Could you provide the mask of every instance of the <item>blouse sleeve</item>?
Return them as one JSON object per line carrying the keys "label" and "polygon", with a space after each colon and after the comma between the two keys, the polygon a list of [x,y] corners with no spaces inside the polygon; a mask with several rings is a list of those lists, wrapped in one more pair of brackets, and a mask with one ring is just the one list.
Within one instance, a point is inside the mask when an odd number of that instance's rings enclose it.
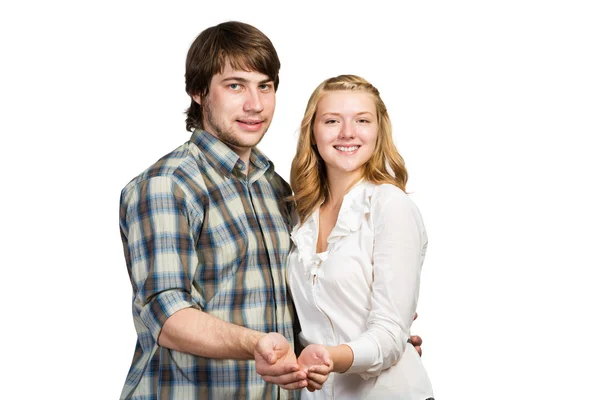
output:
{"label": "blouse sleeve", "polygon": [[371,208],[374,232],[373,271],[374,276],[371,294],[371,308],[367,323],[367,329],[360,337],[348,343],[354,353],[354,361],[347,373],[358,373],[364,380],[378,376],[382,371],[396,364],[404,353],[417,305],[421,270],[427,246],[427,234],[418,208],[404,192],[392,185],[381,185],[373,194]]}

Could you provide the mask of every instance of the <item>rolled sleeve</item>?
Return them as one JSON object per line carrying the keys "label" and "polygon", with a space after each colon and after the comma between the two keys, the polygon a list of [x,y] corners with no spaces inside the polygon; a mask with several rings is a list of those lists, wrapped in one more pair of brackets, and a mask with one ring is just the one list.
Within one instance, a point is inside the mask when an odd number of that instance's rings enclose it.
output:
{"label": "rolled sleeve", "polygon": [[169,290],[156,296],[142,308],[140,315],[141,319],[150,331],[156,342],[161,332],[162,327],[168,318],[176,312],[182,309],[191,307],[198,308],[198,306],[193,302],[189,293],[173,290]]}
{"label": "rolled sleeve", "polygon": [[172,179],[167,177],[153,177],[139,182],[122,195],[121,204],[121,227],[124,240],[124,249],[134,292],[134,312],[139,313],[140,319],[157,341],[163,325],[170,316],[181,309],[191,307],[199,308],[202,298],[192,298],[192,277],[199,261],[195,251],[194,227],[198,215],[186,205],[186,195]]}

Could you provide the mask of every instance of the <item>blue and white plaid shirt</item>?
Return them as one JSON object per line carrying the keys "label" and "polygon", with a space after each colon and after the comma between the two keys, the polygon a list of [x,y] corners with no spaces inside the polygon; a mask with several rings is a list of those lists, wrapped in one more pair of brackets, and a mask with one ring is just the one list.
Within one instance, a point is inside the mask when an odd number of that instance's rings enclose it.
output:
{"label": "blue and white plaid shirt", "polygon": [[290,399],[294,394],[264,382],[256,372],[254,360],[223,360],[203,358],[157,346],[157,338],[165,321],[179,309],[194,307],[228,322],[263,332],[280,332],[293,344],[293,307],[286,288],[285,271],[290,244],[291,213],[282,199],[291,193],[289,186],[274,170],[273,164],[255,148],[251,153],[248,175],[243,173],[244,164],[230,148],[208,133],[196,129],[189,141],[161,159],[129,183],[121,192],[120,225],[126,261],[133,289],[133,318],[138,337],[135,354],[120,399]]}

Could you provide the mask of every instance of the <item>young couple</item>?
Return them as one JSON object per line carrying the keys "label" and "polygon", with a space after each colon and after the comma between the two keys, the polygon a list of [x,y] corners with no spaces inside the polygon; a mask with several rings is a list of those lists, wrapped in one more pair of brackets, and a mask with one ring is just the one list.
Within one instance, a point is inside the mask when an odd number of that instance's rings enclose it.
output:
{"label": "young couple", "polygon": [[121,192],[120,225],[126,261],[133,290],[133,317],[139,340],[120,399],[283,399],[287,398],[386,399],[432,399],[432,388],[419,356],[421,339],[409,333],[416,312],[420,272],[428,241],[419,210],[405,193],[407,174],[402,158],[393,144],[389,116],[376,88],[359,76],[343,75],[325,80],[315,89],[307,104],[291,172],[291,187],[276,173],[270,160],[255,147],[266,133],[274,113],[280,63],[271,41],[255,27],[239,22],[226,22],[204,30],[190,46],[186,63],[186,90],[192,99],[186,122],[192,138],[132,180]]}

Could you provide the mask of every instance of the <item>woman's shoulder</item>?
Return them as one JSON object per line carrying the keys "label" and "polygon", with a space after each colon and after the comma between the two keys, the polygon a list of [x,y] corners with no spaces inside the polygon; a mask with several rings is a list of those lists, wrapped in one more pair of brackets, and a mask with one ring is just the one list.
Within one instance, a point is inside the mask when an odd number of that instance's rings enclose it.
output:
{"label": "woman's shoulder", "polygon": [[373,200],[380,200],[405,201],[412,202],[412,201],[407,193],[397,186],[392,184],[385,183],[383,184],[373,184],[372,194]]}
{"label": "woman's shoulder", "polygon": [[420,213],[417,205],[411,197],[410,195],[400,188],[392,184],[377,184],[379,185],[374,185],[371,203],[372,208],[375,213],[378,211],[385,215],[388,212],[393,212],[395,213],[404,211],[414,213]]}
{"label": "woman's shoulder", "polygon": [[407,196],[405,192],[397,186],[389,183],[385,183],[381,184],[372,184],[374,187],[374,192],[377,193],[387,194],[394,195],[403,196]]}

